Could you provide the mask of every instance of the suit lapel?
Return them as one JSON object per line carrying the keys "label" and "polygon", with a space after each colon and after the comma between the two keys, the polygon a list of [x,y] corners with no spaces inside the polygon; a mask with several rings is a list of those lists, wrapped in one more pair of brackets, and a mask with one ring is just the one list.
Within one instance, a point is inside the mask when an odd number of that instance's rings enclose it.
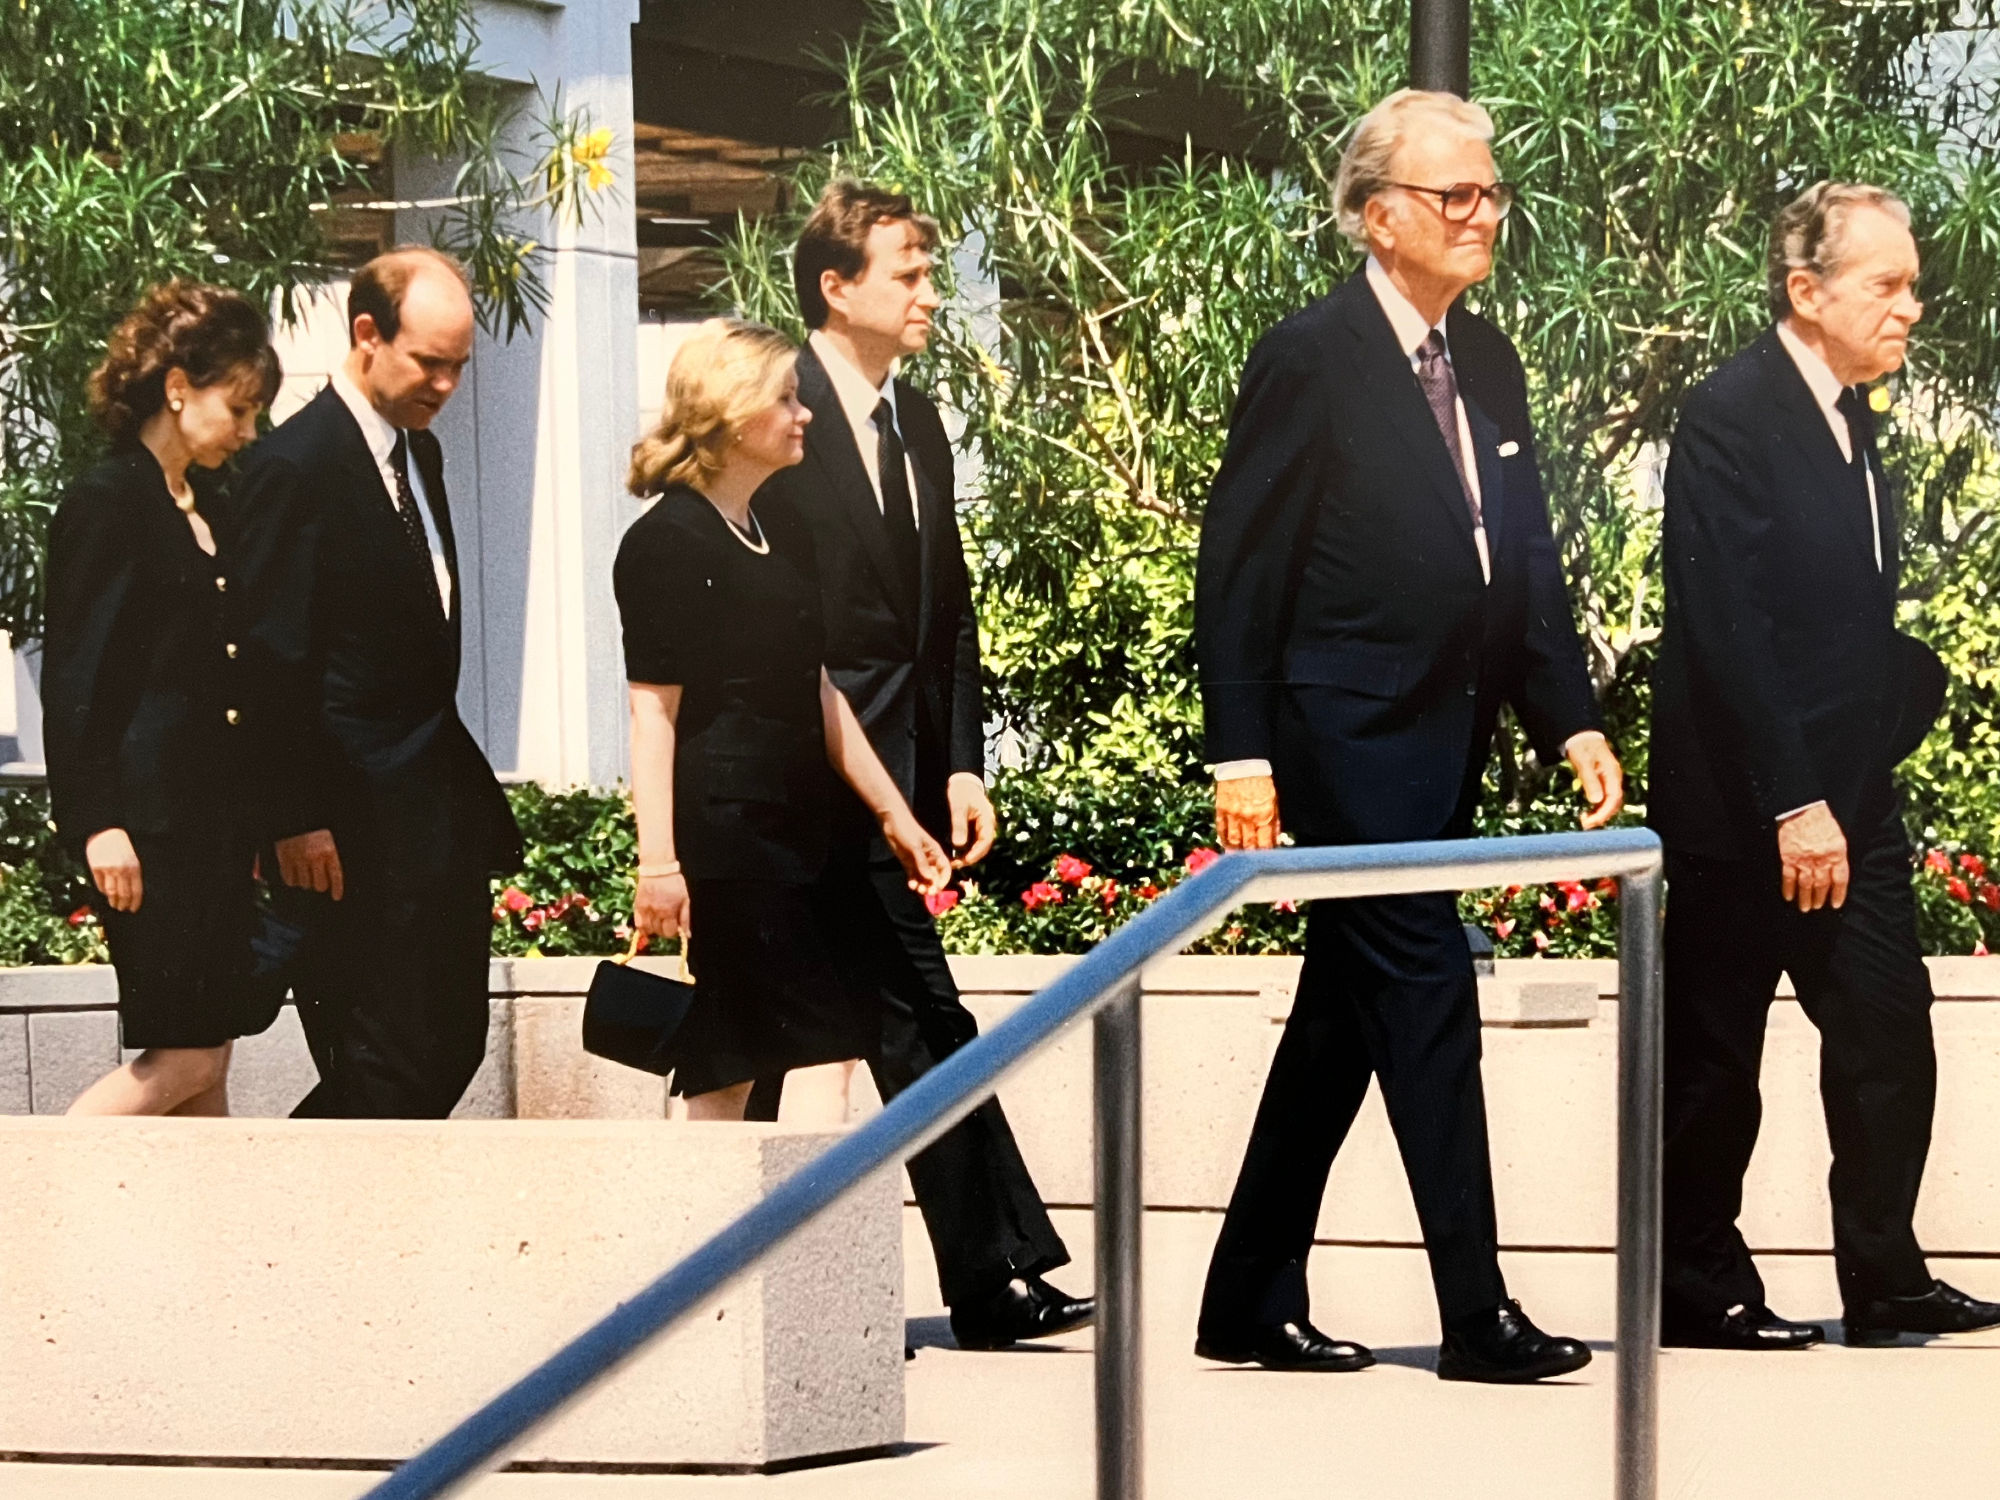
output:
{"label": "suit lapel", "polygon": [[[390,569],[403,571],[409,589],[421,592],[426,609],[437,608],[424,572],[429,562],[416,556],[403,533],[394,498],[383,482],[381,472],[354,415],[329,382],[317,399],[330,403],[329,418],[342,436],[343,457],[363,524],[375,530],[374,553],[388,560]],[[422,454],[425,446],[437,453],[434,437],[426,444],[412,440],[411,449],[428,488],[434,473],[425,466]],[[436,470],[437,496],[443,497],[441,461]],[[454,566],[454,602],[458,593]],[[441,525],[440,539],[450,535]],[[435,517],[438,502],[432,502]],[[446,541],[448,559],[451,545]]]}
{"label": "suit lapel", "polygon": [[1461,537],[1466,557],[1476,568],[1477,558],[1463,486],[1415,374],[1363,272],[1357,274],[1346,283],[1346,319],[1358,345],[1359,362],[1368,375],[1364,383],[1414,458],[1434,500],[1447,508],[1454,534]]}
{"label": "suit lapel", "polygon": [[834,505],[853,529],[892,609],[909,626],[911,603],[896,582],[897,573],[881,511],[845,411],[810,344],[798,356],[799,399],[814,414],[807,430],[807,452],[820,466]]}
{"label": "suit lapel", "polygon": [[[1842,454],[1828,422],[1798,366],[1773,330],[1765,335],[1764,359],[1771,373],[1780,408],[1785,412],[1787,437],[1808,460],[1824,494],[1855,545],[1863,551],[1871,570],[1875,565],[1875,540],[1865,487]],[[1886,497],[1878,478],[1877,505],[1883,508]],[[1887,573],[1888,550],[1885,545],[1883,573]]]}
{"label": "suit lapel", "polygon": [[462,595],[455,541],[444,478],[442,446],[432,432],[425,430],[410,433],[410,449],[413,460],[417,465],[424,488],[424,501],[436,529],[451,585],[451,602],[446,621],[455,631],[459,621]]}
{"label": "suit lapel", "polygon": [[1497,557],[1505,502],[1503,471],[1498,453],[1499,429],[1466,390],[1461,379],[1460,394],[1465,407],[1479,481],[1481,514],[1490,556]]}
{"label": "suit lapel", "polygon": [[898,421],[903,436],[915,487],[919,529],[919,583],[917,651],[920,658],[926,646],[937,583],[938,561],[935,550],[946,533],[942,511],[942,499],[932,478],[926,456],[910,445],[911,424],[904,420],[909,393],[899,382],[896,388]]}

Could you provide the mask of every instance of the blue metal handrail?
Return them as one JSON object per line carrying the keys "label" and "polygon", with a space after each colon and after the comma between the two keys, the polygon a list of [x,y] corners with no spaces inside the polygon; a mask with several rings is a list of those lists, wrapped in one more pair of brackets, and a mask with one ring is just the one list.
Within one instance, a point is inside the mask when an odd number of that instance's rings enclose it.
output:
{"label": "blue metal handrail", "polygon": [[1116,1263],[1109,1280],[1100,1274],[1099,1347],[1100,1497],[1127,1500],[1138,1495],[1137,1392],[1137,995],[1143,968],[1180,950],[1227,912],[1248,901],[1307,900],[1611,877],[1621,880],[1621,1052],[1617,1475],[1619,1500],[1649,1500],[1655,1491],[1655,1373],[1659,1220],[1659,841],[1650,831],[1622,831],[1364,846],[1297,848],[1227,855],[1165,894],[983,1036],[953,1054],[676,1265],[384,1479],[363,1500],[431,1500],[499,1462],[508,1448],[871,1175],[917,1153],[991,1096],[1004,1076],[1079,1019],[1099,1009],[1099,1102],[1100,1150],[1098,1214],[1120,1228],[1097,1254]]}

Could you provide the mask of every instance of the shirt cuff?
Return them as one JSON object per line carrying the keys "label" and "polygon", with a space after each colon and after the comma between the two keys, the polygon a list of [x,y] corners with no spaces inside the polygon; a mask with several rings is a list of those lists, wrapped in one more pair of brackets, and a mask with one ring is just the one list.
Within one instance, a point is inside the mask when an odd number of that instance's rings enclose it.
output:
{"label": "shirt cuff", "polygon": [[1773,822],[1780,824],[1811,810],[1829,806],[1824,799],[1820,799],[1779,815]]}
{"label": "shirt cuff", "polygon": [[1270,761],[1263,759],[1243,759],[1218,763],[1210,768],[1214,779],[1219,782],[1257,777],[1270,778],[1273,773]]}

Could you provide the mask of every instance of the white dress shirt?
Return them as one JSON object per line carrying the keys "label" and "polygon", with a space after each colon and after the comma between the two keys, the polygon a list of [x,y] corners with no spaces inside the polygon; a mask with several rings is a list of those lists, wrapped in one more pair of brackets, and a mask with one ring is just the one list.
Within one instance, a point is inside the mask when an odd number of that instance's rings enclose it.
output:
{"label": "white dress shirt", "polygon": [[[873,386],[820,330],[814,330],[807,339],[826,371],[852,431],[863,464],[873,488],[879,511],[884,505],[880,473],[879,433],[875,413],[880,402],[887,399],[899,442],[903,442],[894,391],[894,367],[879,386]],[[921,511],[915,474],[907,443],[903,441],[906,482],[915,524],[921,527]]]}
{"label": "white dress shirt", "polygon": [[[1413,373],[1419,368],[1418,352],[1434,329],[1445,342],[1447,362],[1451,357],[1443,319],[1430,325],[1399,290],[1372,254],[1365,264],[1366,279],[1388,319],[1396,339],[1410,361]],[[1465,480],[1475,501],[1483,503],[1477,462],[1462,394],[1455,398],[1456,419]],[[1264,759],[1221,762],[1212,769],[1217,781],[1272,775],[1271,765]],[[1491,568],[1487,534],[1482,522],[1474,528],[1473,536],[1485,580],[1490,584]]]}
{"label": "white dress shirt", "polygon": [[[1785,320],[1776,324],[1779,340],[1799,370],[1827,422],[1844,459],[1853,463],[1852,436],[1845,415],[1838,410],[1837,403],[1845,388],[1823,359],[1803,342]],[[1864,463],[1875,561],[1878,571],[1883,567],[1879,506],[1873,467]],[[1779,815],[1776,821],[1782,823],[1802,813],[1827,805],[1823,799]]]}
{"label": "white dress shirt", "polygon": [[[401,432],[379,413],[341,367],[336,367],[331,379],[333,388],[353,415],[363,435],[391,503],[396,504],[397,478],[392,456]],[[449,567],[421,473],[413,455],[405,453],[409,484],[421,521],[445,614],[449,619],[452,606],[452,581]]]}

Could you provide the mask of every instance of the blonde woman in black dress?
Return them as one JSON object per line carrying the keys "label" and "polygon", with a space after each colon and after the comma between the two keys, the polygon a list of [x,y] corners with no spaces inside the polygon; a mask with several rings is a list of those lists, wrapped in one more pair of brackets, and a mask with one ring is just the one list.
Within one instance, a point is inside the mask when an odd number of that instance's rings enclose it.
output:
{"label": "blonde woman in black dress", "polygon": [[783,513],[753,506],[752,498],[770,474],[801,461],[808,411],[798,402],[793,345],[769,327],[720,319],[702,325],[673,358],[660,426],[634,449],[631,489],[658,499],[623,538],[615,567],[632,711],[632,785],[640,848],[635,923],[655,938],[688,935],[697,995],[676,1044],[675,1092],[687,1098],[690,1119],[741,1120],[754,1079],[856,1059],[869,1049],[880,1022],[868,990],[845,983],[835,969],[827,912],[812,895],[826,852],[836,772],[872,812],[916,891],[935,893],[951,878],[948,856],[917,822],[823,665],[820,593],[810,531]]}
{"label": "blonde woman in black dress", "polygon": [[77,1114],[226,1115],[226,1076],[233,1039],[265,1030],[277,1013],[279,994],[251,974],[258,798],[246,738],[256,731],[227,590],[231,552],[212,471],[256,437],[256,418],[278,390],[280,371],[262,311],[236,292],[179,280],[155,288],[117,328],[89,387],[92,411],[111,439],[111,454],[71,485],[50,526],[41,689],[51,802],[57,829],[87,862],[118,982],[122,1043],[139,1054],[92,1085],[70,1107]]}

